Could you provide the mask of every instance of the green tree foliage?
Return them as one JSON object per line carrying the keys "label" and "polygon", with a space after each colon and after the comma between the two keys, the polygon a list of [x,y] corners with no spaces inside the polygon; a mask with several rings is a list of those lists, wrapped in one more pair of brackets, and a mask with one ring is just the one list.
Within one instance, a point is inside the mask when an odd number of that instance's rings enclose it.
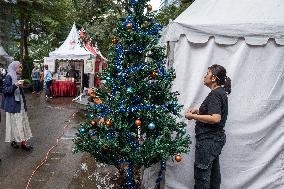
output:
{"label": "green tree foliage", "polygon": [[163,26],[167,26],[170,20],[173,20],[179,16],[184,10],[188,8],[193,1],[194,0],[176,0],[171,4],[162,8],[156,16],[156,18]]}
{"label": "green tree foliage", "polygon": [[[182,106],[178,104],[177,99],[178,92],[171,92],[172,81],[174,80],[175,74],[173,69],[166,69],[166,63],[165,59],[164,48],[158,45],[162,26],[156,22],[150,7],[146,5],[149,0],[130,0],[126,7],[127,12],[127,16],[116,23],[114,31],[113,45],[109,57],[109,66],[101,76],[106,82],[103,88],[93,90],[95,94],[91,99],[92,102],[89,107],[89,111],[86,117],[86,122],[81,124],[76,138],[74,151],[89,152],[97,161],[116,166],[125,176],[124,184],[120,187],[130,189],[139,188],[139,182],[135,183],[133,177],[135,170],[139,169],[143,166],[148,167],[160,161],[164,162],[175,157],[178,162],[180,159],[180,153],[185,153],[189,151],[190,139],[186,132],[185,128],[186,124],[178,121]],[[148,10],[146,14],[144,11],[146,6]]]}
{"label": "green tree foliage", "polygon": [[93,44],[97,44],[103,55],[107,56],[109,49],[109,45],[113,37],[113,30],[114,24],[118,21],[120,17],[125,16],[126,12],[125,11],[125,7],[127,4],[127,0],[119,0],[115,1],[111,0],[72,0],[74,8],[73,10],[76,17],[76,23],[80,26],[84,28],[89,34],[93,43]]}
{"label": "green tree foliage", "polygon": [[24,77],[29,77],[32,69],[33,68],[32,63],[34,59],[43,60],[43,57],[48,55],[48,51],[49,52],[59,45],[59,44],[66,36],[73,22],[72,16],[69,11],[72,7],[71,0],[19,0],[12,4],[13,7],[14,27],[13,35],[12,36],[16,44],[17,49],[14,55],[15,55],[16,59],[20,59],[23,63],[25,68],[24,71]]}

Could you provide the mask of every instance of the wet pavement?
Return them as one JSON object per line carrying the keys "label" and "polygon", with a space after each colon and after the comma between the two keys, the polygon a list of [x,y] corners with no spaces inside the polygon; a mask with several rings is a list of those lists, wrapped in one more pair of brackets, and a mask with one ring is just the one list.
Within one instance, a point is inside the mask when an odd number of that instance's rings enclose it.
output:
{"label": "wet pavement", "polygon": [[0,189],[80,189],[107,189],[116,188],[117,171],[114,167],[96,163],[92,157],[85,153],[72,154],[73,143],[72,140],[74,138],[80,123],[84,118],[84,111],[79,109],[83,107],[72,102],[73,98],[63,97],[53,99],[46,101],[44,95],[34,96],[30,94],[26,94],[28,105],[28,113],[30,125],[33,135],[31,142],[34,148],[30,153],[21,149],[15,149],[11,148],[10,144],[4,142],[5,132],[5,112],[1,111],[2,122],[0,124],[0,157],[2,161],[0,164]]}

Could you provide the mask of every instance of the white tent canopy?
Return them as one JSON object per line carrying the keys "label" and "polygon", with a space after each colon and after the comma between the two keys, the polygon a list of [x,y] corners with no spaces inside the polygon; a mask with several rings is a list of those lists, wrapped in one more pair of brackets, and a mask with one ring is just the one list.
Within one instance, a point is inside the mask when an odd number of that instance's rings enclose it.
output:
{"label": "white tent canopy", "polygon": [[8,54],[0,44],[0,57],[3,57],[6,61],[11,62],[13,61],[13,57],[9,56]]}
{"label": "white tent canopy", "polygon": [[284,45],[284,16],[283,12],[284,8],[284,2],[281,0],[272,0],[268,1],[258,0],[240,0],[236,1],[230,0],[197,0],[173,22],[169,26],[168,31],[166,36],[164,36],[166,41],[177,41],[181,34],[185,34],[188,40],[195,43],[204,43],[208,41],[209,37],[214,36],[216,43],[223,44],[235,44],[240,37],[245,39],[248,44],[255,45],[259,45],[266,44],[269,38],[274,38],[277,44]]}
{"label": "white tent canopy", "polygon": [[75,25],[75,23],[74,23],[70,32],[68,36],[64,42],[59,48],[54,51],[49,53],[49,55],[51,58],[62,59],[87,59],[91,57],[92,53],[84,49],[86,48],[82,47],[81,46],[79,39],[79,35]]}
{"label": "white tent canopy", "polygon": [[[176,70],[176,77],[172,90],[180,92],[179,102],[184,105],[183,114],[188,107],[199,107],[202,102],[210,91],[203,83],[203,76],[207,72],[207,68],[213,64],[219,64],[227,68],[227,74],[232,80],[232,92],[229,96],[229,112],[226,127],[227,142],[220,157],[222,180],[221,189],[282,189],[284,185],[284,72],[284,0],[272,0],[268,1],[258,0],[195,0],[193,4],[169,25],[165,34],[163,40],[170,43],[169,61]],[[195,135],[194,128],[195,122],[181,119],[188,124],[187,131],[192,137],[191,151],[187,154],[183,154],[183,161],[179,163],[168,161],[165,179],[165,189],[186,189],[193,188],[194,182],[194,165]],[[159,171],[159,166],[149,169],[145,174],[146,188],[154,188],[156,171]]]}
{"label": "white tent canopy", "polygon": [[0,56],[9,56],[7,52],[6,52],[2,46],[0,46]]}

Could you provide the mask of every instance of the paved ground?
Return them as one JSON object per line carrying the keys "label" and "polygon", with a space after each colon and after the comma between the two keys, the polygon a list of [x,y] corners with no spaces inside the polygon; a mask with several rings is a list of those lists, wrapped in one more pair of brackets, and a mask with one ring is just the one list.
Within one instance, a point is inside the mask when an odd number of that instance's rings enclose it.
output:
{"label": "paved ground", "polygon": [[[0,157],[2,161],[0,164],[0,189],[22,189],[26,188],[35,189],[89,189],[116,188],[115,183],[117,172],[115,168],[96,163],[88,154],[73,154],[72,151],[73,144],[72,140],[74,137],[80,122],[83,118],[83,113],[79,110],[77,105],[72,102],[72,98],[56,98],[46,102],[43,95],[37,97],[27,93],[28,103],[28,112],[31,129],[33,134],[32,143],[34,147],[33,151],[27,152],[20,149],[12,149],[8,143],[4,143],[5,123],[5,114],[2,110],[2,121],[0,124]],[[47,161],[32,175],[36,168],[42,161],[47,156]],[[54,146],[55,146],[50,152],[48,157],[46,154]],[[29,185],[28,184],[29,178],[31,178]],[[64,128],[67,123],[68,127]],[[71,116],[74,114],[74,118]]]}

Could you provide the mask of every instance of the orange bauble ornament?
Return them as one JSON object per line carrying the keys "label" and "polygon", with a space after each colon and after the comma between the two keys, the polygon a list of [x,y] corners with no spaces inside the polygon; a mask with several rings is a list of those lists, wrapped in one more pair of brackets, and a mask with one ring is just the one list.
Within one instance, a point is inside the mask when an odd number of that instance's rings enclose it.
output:
{"label": "orange bauble ornament", "polygon": [[98,123],[94,120],[92,120],[91,123],[92,126],[96,126],[97,124]]}
{"label": "orange bauble ornament", "polygon": [[175,160],[178,162],[179,162],[183,159],[182,158],[180,154],[178,154],[175,156]]}
{"label": "orange bauble ornament", "polygon": [[91,96],[94,97],[95,95],[95,93],[92,89],[88,89],[88,93],[90,97]]}
{"label": "orange bauble ornament", "polygon": [[141,126],[142,123],[140,119],[136,119],[135,122],[136,127],[137,126]]}
{"label": "orange bauble ornament", "polygon": [[109,127],[111,125],[111,121],[110,120],[106,120],[105,123],[105,125]]}
{"label": "orange bauble ornament", "polygon": [[112,44],[116,45],[118,43],[118,39],[114,38],[113,40],[112,38]]}
{"label": "orange bauble ornament", "polygon": [[99,98],[95,98],[94,102],[97,104],[101,104],[102,102],[103,101]]}
{"label": "orange bauble ornament", "polygon": [[151,77],[155,77],[159,74],[155,71],[152,71],[150,75]]}

